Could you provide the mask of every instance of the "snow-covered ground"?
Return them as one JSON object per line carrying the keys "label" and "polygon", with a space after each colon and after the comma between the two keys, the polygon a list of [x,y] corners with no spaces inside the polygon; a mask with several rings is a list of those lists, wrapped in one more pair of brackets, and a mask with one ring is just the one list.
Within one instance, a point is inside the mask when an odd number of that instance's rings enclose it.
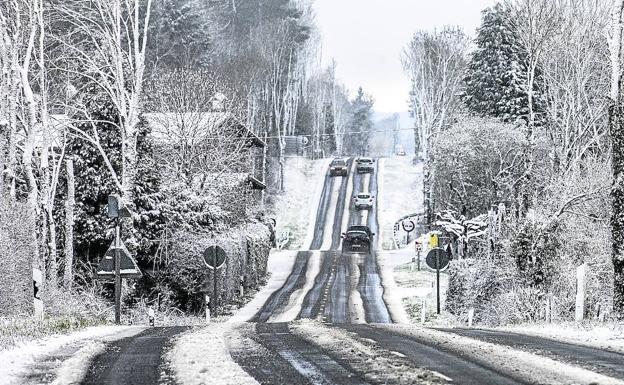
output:
{"label": "snow-covered ground", "polygon": [[624,322],[608,322],[587,321],[583,322],[543,323],[515,325],[497,328],[495,329],[530,335],[554,339],[567,342],[601,348],[624,353]]}
{"label": "snow-covered ground", "polygon": [[313,226],[320,198],[327,168],[331,159],[311,160],[301,157],[293,157],[286,160],[285,169],[285,192],[276,197],[272,205],[274,211],[272,215],[276,218],[278,232],[285,230],[290,231],[290,241],[287,248],[293,250],[308,247],[312,239],[309,229]]}
{"label": "snow-covered ground", "polygon": [[393,227],[395,222],[403,216],[423,211],[422,181],[422,163],[413,166],[411,157],[396,157],[385,158],[380,161],[380,168],[378,188],[379,188],[378,199],[379,209],[378,216],[381,229],[382,239],[380,239],[383,249],[394,249],[393,232]]}
{"label": "snow-covered ground", "polygon": [[515,377],[521,375],[527,383],[546,384],[556,385],[561,384],[624,384],[622,381],[592,372],[585,369],[557,361],[545,356],[518,350],[505,346],[494,344],[431,329],[427,329],[411,325],[380,325],[376,327],[397,331],[415,337],[429,345],[436,346],[444,346],[446,350],[450,351],[461,356],[468,356],[474,361],[487,366],[494,366],[502,373],[510,374]]}
{"label": "snow-covered ground", "polygon": [[167,359],[175,374],[177,382],[181,385],[204,385],[208,384],[231,385],[258,385],[258,383],[233,361],[228,351],[226,343],[226,336],[238,326],[234,323],[212,323],[208,326],[196,329],[179,337],[173,347],[167,354]]}
{"label": "snow-covered ground", "polygon": [[68,384],[75,383],[80,380],[87,369],[90,360],[102,350],[105,342],[113,341],[135,335],[145,328],[139,327],[117,326],[100,326],[91,327],[81,331],[65,335],[58,335],[24,343],[8,349],[0,351],[0,384],[25,384],[24,375],[34,375],[34,366],[39,365],[51,354],[57,354],[61,351],[66,350],[65,355],[72,357],[64,361],[54,360],[51,364],[46,366],[45,371],[54,372],[55,384]]}
{"label": "snow-covered ground", "polygon": [[[393,321],[399,323],[420,322],[422,304],[425,303],[426,319],[430,321],[436,309],[435,274],[425,266],[424,258],[426,250],[421,253],[421,270],[417,271],[416,264],[411,261],[416,256],[413,239],[405,248],[397,249],[393,237],[393,228],[396,221],[406,215],[422,212],[423,208],[422,189],[422,164],[414,165],[409,157],[392,157],[380,160],[379,185],[379,219],[380,223],[383,249],[378,251],[378,262],[384,287],[384,299],[390,311]],[[446,289],[448,285],[447,275],[442,272],[440,289],[443,305],[446,295]]]}

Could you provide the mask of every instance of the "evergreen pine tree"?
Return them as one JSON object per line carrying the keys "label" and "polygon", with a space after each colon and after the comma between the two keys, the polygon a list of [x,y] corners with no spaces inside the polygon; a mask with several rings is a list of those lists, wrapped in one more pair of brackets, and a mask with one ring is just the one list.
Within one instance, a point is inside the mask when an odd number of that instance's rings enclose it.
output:
{"label": "evergreen pine tree", "polygon": [[373,102],[370,96],[366,95],[361,87],[360,87],[355,98],[352,103],[352,114],[347,128],[348,132],[345,136],[345,149],[347,154],[357,155],[366,154],[368,151],[368,141],[373,125],[372,119],[373,109]]}
{"label": "evergreen pine tree", "polygon": [[500,118],[504,121],[514,121],[528,114],[527,94],[525,88],[527,76],[527,64],[523,57],[522,45],[515,32],[512,20],[512,14],[509,6],[497,2],[496,5],[483,11],[482,23],[476,39],[477,49],[472,53],[467,76],[465,80],[466,86],[464,99],[467,106],[472,110],[482,115],[487,115]]}
{"label": "evergreen pine tree", "polygon": [[[95,146],[80,137],[72,137],[68,143],[67,154],[73,157],[76,183],[75,251],[77,256],[81,256],[85,262],[96,263],[111,243],[113,222],[106,214],[108,195],[119,193],[101,154]],[[164,200],[160,191],[160,177],[153,155],[153,144],[149,136],[150,128],[142,117],[139,124],[138,156],[139,160],[134,193],[135,199],[132,203],[133,211],[137,214],[134,221],[132,238],[136,240],[138,247],[134,248],[139,264],[145,264],[153,252],[154,240],[158,238],[164,226],[164,220],[162,206]],[[100,143],[117,174],[121,176],[121,136],[117,124],[119,119],[111,102],[103,96],[94,96],[87,104],[90,117],[95,123]],[[78,128],[86,132],[92,132],[91,122],[78,123]],[[126,239],[131,235],[126,233]]]}

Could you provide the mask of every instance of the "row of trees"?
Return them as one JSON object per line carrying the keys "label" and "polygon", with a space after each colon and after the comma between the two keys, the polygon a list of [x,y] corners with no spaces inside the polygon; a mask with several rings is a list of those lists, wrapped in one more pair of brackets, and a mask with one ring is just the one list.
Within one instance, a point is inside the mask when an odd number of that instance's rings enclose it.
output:
{"label": "row of trees", "polygon": [[[612,309],[615,317],[624,314],[620,225],[619,184],[610,185],[618,176],[619,146],[616,141],[623,130],[619,121],[622,6],[620,1],[548,0],[515,0],[500,3],[483,11],[483,18],[472,51],[464,33],[454,28],[416,34],[404,52],[405,67],[412,80],[411,106],[416,119],[416,146],[423,152],[426,163],[425,203],[430,223],[435,221],[434,212],[450,209],[467,218],[487,213],[493,208],[506,207],[504,224],[494,236],[495,253],[488,252],[491,242],[475,242],[468,254],[479,259],[496,254],[507,267],[502,274],[479,271],[475,274],[492,277],[473,284],[471,300],[484,309],[511,303],[517,304],[513,319],[535,319],[543,307],[528,306],[538,297],[557,304],[557,314],[566,319],[573,310],[574,278],[576,266],[585,262],[591,266],[591,311]],[[462,276],[463,287],[459,291],[468,291],[466,277]],[[604,165],[613,164],[613,176]],[[480,266],[494,267],[481,260]]]}

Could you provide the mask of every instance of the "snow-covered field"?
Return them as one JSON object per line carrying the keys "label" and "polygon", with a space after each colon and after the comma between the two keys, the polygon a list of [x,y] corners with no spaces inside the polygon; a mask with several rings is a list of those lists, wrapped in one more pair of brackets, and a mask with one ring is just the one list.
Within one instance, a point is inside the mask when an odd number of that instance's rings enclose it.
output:
{"label": "snow-covered field", "polygon": [[301,157],[294,157],[286,159],[285,170],[285,192],[275,198],[272,206],[274,211],[272,215],[276,218],[278,232],[288,230],[290,234],[290,241],[287,248],[291,250],[307,248],[311,240],[308,229],[314,221],[323,185],[325,175],[330,159],[312,160]]}
{"label": "snow-covered field", "polygon": [[380,241],[384,249],[393,249],[393,227],[395,222],[400,218],[406,215],[421,212],[423,208],[422,183],[422,163],[413,166],[411,157],[391,157],[382,159],[380,165],[383,169],[380,171],[379,190],[379,209],[378,216],[383,238]]}
{"label": "snow-covered field", "polygon": [[43,361],[48,361],[46,357],[52,354],[72,357],[64,361],[54,360],[43,368],[55,377],[55,384],[68,384],[75,383],[80,380],[86,371],[90,360],[102,350],[105,342],[113,341],[123,338],[132,336],[140,332],[145,328],[139,327],[117,326],[99,326],[88,328],[84,330],[70,334],[53,336],[38,340],[32,341],[7,349],[0,352],[0,384],[22,384],[26,383],[22,376],[33,375],[35,371],[34,366],[41,365]]}

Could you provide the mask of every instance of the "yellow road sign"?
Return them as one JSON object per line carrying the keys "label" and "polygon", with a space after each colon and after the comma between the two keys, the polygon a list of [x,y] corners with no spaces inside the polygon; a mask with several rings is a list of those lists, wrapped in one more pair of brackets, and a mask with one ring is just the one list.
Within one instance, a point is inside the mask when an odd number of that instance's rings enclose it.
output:
{"label": "yellow road sign", "polygon": [[439,240],[438,235],[434,233],[430,233],[429,238],[429,244],[430,250],[439,246]]}

